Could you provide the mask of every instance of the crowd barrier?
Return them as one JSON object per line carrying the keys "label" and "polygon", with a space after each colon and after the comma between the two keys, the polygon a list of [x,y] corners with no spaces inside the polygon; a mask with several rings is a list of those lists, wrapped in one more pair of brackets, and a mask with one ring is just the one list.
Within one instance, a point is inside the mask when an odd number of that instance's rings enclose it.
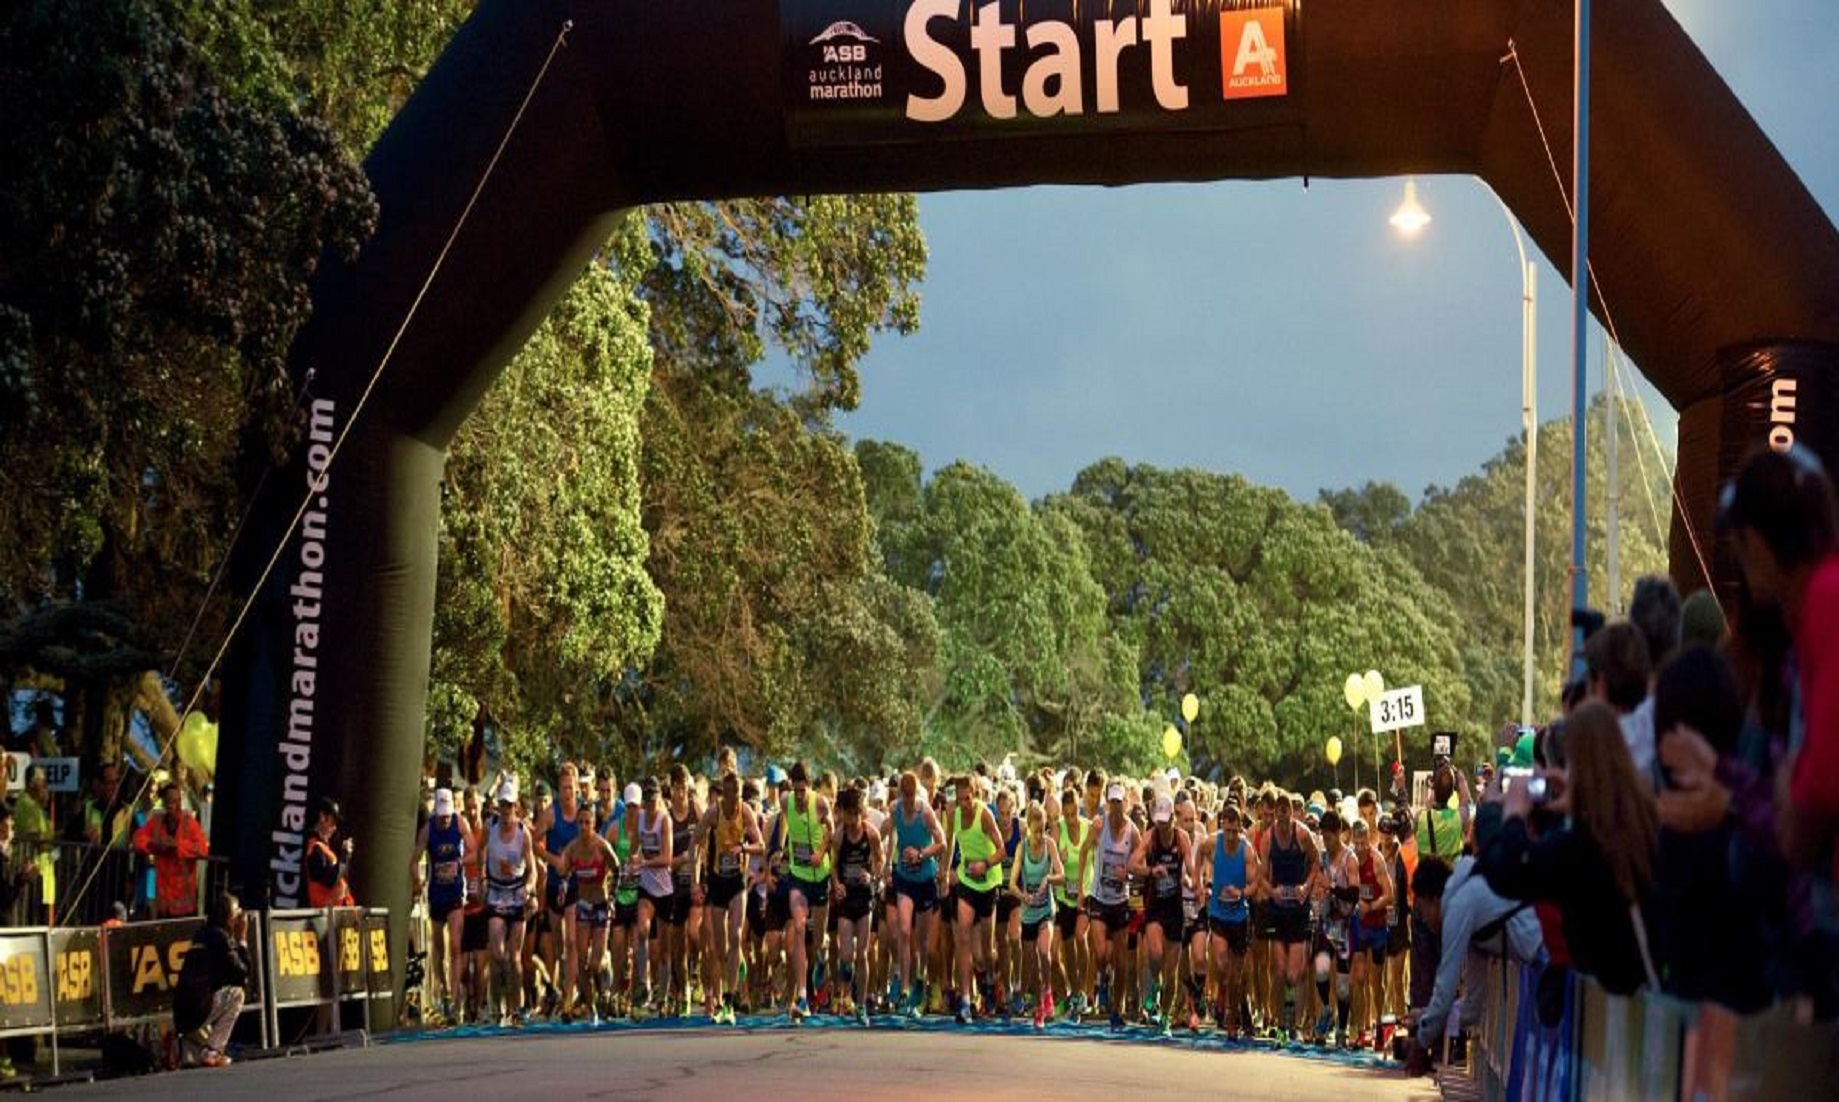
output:
{"label": "crowd barrier", "polygon": [[1819,1096],[1839,1077],[1839,1029],[1831,1023],[1803,1024],[1786,1005],[1743,1017],[1662,995],[1643,993],[1626,997],[1611,995],[1589,977],[1569,973],[1560,992],[1563,1010],[1555,1027],[1544,1027],[1537,1010],[1540,968],[1502,960],[1490,965],[1480,1025],[1471,1039],[1469,1071],[1487,1102],[1602,1102],[1635,1098],[1667,1100],[1797,1098]]}
{"label": "crowd barrier", "polygon": [[[19,920],[29,925],[98,926],[110,917],[114,903],[123,903],[132,919],[166,917],[157,914],[153,859],[124,846],[107,847],[89,843],[60,841],[30,841],[22,839],[14,841],[11,867],[34,870],[35,875],[22,882],[17,914]],[[195,886],[190,898],[192,914],[202,915],[204,903],[230,886],[229,866],[225,857],[194,858]]]}
{"label": "crowd barrier", "polygon": [[[0,1037],[42,1037],[50,1040],[53,1075],[62,1073],[59,1040],[77,1034],[108,1034],[143,1026],[170,1026],[174,987],[202,918],[147,921],[96,927],[35,927],[0,929]],[[295,1008],[319,1009],[311,1034],[329,1036],[342,1032],[341,1012],[348,1005],[393,1009],[396,999],[391,969],[388,909],[351,907],[250,913],[251,990],[242,1013],[258,1015],[262,1048],[276,1047],[281,1040],[279,1011]],[[386,1012],[366,1019],[390,1022],[395,1015]]]}

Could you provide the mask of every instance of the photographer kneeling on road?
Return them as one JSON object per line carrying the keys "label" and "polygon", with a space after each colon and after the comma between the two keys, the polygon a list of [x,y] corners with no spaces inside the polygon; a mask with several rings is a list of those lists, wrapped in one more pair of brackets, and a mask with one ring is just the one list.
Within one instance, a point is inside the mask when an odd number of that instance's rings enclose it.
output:
{"label": "photographer kneeling on road", "polygon": [[[1406,1066],[1411,1074],[1426,1074],[1455,1004],[1459,983],[1467,993],[1460,1006],[1461,1025],[1471,1027],[1480,1023],[1485,970],[1490,960],[1506,955],[1521,963],[1534,963],[1543,957],[1543,938],[1538,918],[1529,905],[1497,895],[1479,873],[1476,857],[1464,855],[1456,861],[1453,872],[1445,873],[1439,860],[1419,864],[1419,907],[1432,902],[1429,918],[1441,942],[1440,960],[1430,1000],[1412,1024],[1413,1046]],[[1492,795],[1478,809],[1475,821],[1476,849],[1485,852],[1500,830],[1503,819],[1501,802]]]}
{"label": "photographer kneeling on road", "polygon": [[245,1001],[250,963],[246,942],[247,916],[233,896],[223,892],[212,900],[207,924],[199,931],[185,957],[174,991],[174,1025],[181,1038],[181,1062],[187,1066],[225,1067],[232,1062],[224,1051]]}

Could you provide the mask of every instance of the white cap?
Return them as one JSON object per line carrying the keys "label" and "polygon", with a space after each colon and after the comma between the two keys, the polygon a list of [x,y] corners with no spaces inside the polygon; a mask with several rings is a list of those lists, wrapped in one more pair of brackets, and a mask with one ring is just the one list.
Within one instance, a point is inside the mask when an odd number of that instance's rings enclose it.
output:
{"label": "white cap", "polygon": [[1157,796],[1154,806],[1152,816],[1153,821],[1159,823],[1169,822],[1172,818],[1173,812],[1173,801],[1168,795]]}
{"label": "white cap", "polygon": [[643,792],[641,786],[635,782],[630,782],[623,791],[622,798],[627,805],[639,805],[643,799]]}
{"label": "white cap", "polygon": [[450,816],[453,812],[453,794],[450,788],[436,788],[434,793],[433,814],[437,817],[443,817]]}
{"label": "white cap", "polygon": [[1108,787],[1106,791],[1106,801],[1123,801],[1125,798],[1125,791],[1124,786],[1120,783],[1113,782]]}
{"label": "white cap", "polygon": [[1182,775],[1179,768],[1171,765],[1165,770],[1165,776],[1171,785],[1179,784]]}
{"label": "white cap", "polygon": [[501,784],[496,795],[496,802],[502,804],[515,804],[518,800],[518,785],[515,777],[507,777]]}
{"label": "white cap", "polygon": [[878,806],[886,803],[888,793],[885,782],[875,781],[869,786],[868,795],[869,804]]}

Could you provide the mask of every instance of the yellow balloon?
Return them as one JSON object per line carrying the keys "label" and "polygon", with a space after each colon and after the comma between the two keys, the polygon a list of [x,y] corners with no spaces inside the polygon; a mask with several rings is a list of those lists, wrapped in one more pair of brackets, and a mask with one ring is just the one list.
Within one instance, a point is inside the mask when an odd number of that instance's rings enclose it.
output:
{"label": "yellow balloon", "polygon": [[198,767],[206,772],[214,773],[217,754],[219,729],[217,724],[207,721],[202,728],[199,743],[201,761]]}
{"label": "yellow balloon", "polygon": [[1385,692],[1385,683],[1379,672],[1375,670],[1370,670],[1365,673],[1363,680],[1365,692],[1365,699],[1370,702],[1375,701]]}
{"label": "yellow balloon", "polygon": [[1183,741],[1181,733],[1176,727],[1170,725],[1165,728],[1162,738],[1162,749],[1166,757],[1173,759],[1181,753]]}
{"label": "yellow balloon", "polygon": [[1349,674],[1344,686],[1344,697],[1350,709],[1357,711],[1366,703],[1366,691],[1364,679],[1358,674]]}
{"label": "yellow balloon", "polygon": [[1182,698],[1181,709],[1184,720],[1190,724],[1194,722],[1199,712],[1200,702],[1196,694],[1188,693]]}
{"label": "yellow balloon", "polygon": [[1337,736],[1329,736],[1326,745],[1326,756],[1332,766],[1337,765],[1342,755],[1343,747],[1341,739]]}
{"label": "yellow balloon", "polygon": [[182,762],[195,768],[202,768],[204,764],[204,749],[205,729],[210,723],[201,712],[192,712],[187,714],[181,726],[176,742],[177,753]]}

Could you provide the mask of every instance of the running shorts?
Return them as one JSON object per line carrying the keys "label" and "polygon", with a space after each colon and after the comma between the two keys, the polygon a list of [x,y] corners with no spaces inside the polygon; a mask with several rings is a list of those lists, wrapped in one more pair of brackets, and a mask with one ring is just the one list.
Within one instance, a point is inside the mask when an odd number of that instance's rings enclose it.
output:
{"label": "running shorts", "polygon": [[1309,943],[1309,916],[1306,908],[1299,906],[1281,906],[1273,905],[1267,910],[1271,939],[1286,945]]}
{"label": "running shorts", "polygon": [[911,880],[896,874],[893,878],[894,895],[896,899],[903,897],[912,900],[914,912],[918,914],[928,913],[938,907],[938,891],[936,881],[930,878],[922,880]]}
{"label": "running shorts", "polygon": [[592,929],[607,928],[610,924],[611,918],[610,907],[607,901],[591,901],[578,899],[574,905],[577,923]]}
{"label": "running shorts", "polygon": [[437,924],[444,923],[449,915],[456,910],[465,906],[465,899],[457,895],[451,898],[437,900],[430,896],[429,907],[431,920]]}
{"label": "running shorts", "polygon": [[1077,907],[1062,905],[1058,907],[1053,918],[1062,940],[1073,938],[1077,932],[1077,925],[1081,912]]}
{"label": "running shorts", "polygon": [[1019,903],[1017,899],[1006,890],[998,888],[995,906],[995,918],[998,926],[1006,929]]}
{"label": "running shorts", "polygon": [[961,910],[968,905],[973,917],[973,922],[983,921],[991,917],[995,906],[996,898],[996,889],[981,891],[960,883],[955,892]]}
{"label": "running shorts", "polygon": [[845,885],[843,894],[831,909],[831,921],[841,918],[858,924],[868,917],[874,909],[875,899],[873,885]]}
{"label": "running shorts", "polygon": [[1146,908],[1144,912],[1145,925],[1153,923],[1161,928],[1165,940],[1180,942],[1184,931],[1185,921],[1178,898],[1172,900],[1155,902]]}
{"label": "running shorts", "polygon": [[1228,923],[1209,915],[1206,921],[1211,934],[1224,940],[1233,955],[1245,955],[1249,946],[1249,922]]}
{"label": "running shorts", "polygon": [[828,880],[806,881],[787,874],[780,882],[780,893],[785,897],[789,915],[791,892],[796,891],[803,897],[808,908],[822,908],[828,905]]}
{"label": "running shorts", "polygon": [[1044,916],[1041,920],[1033,923],[1024,922],[1021,928],[1021,936],[1024,944],[1031,944],[1036,941],[1043,926],[1053,920]]}
{"label": "running shorts", "polygon": [[1356,921],[1351,930],[1352,951],[1355,955],[1366,952],[1375,963],[1383,963],[1387,956],[1388,938],[1387,927],[1370,927],[1363,923]]}
{"label": "running shorts", "polygon": [[1107,935],[1126,932],[1131,920],[1129,909],[1126,903],[1105,904],[1099,901],[1096,897],[1088,896],[1086,900],[1086,909],[1089,919],[1105,925]]}
{"label": "running shorts", "polygon": [[526,921],[525,908],[519,904],[518,906],[494,906],[489,909],[490,918],[504,922],[508,925],[521,924]]}
{"label": "running shorts", "polygon": [[623,929],[630,928],[636,924],[638,915],[637,900],[630,904],[615,903],[611,923],[613,927]]}
{"label": "running shorts", "polygon": [[705,883],[706,896],[708,905],[725,910],[735,897],[745,890],[745,879],[740,875],[718,875],[710,877]]}

